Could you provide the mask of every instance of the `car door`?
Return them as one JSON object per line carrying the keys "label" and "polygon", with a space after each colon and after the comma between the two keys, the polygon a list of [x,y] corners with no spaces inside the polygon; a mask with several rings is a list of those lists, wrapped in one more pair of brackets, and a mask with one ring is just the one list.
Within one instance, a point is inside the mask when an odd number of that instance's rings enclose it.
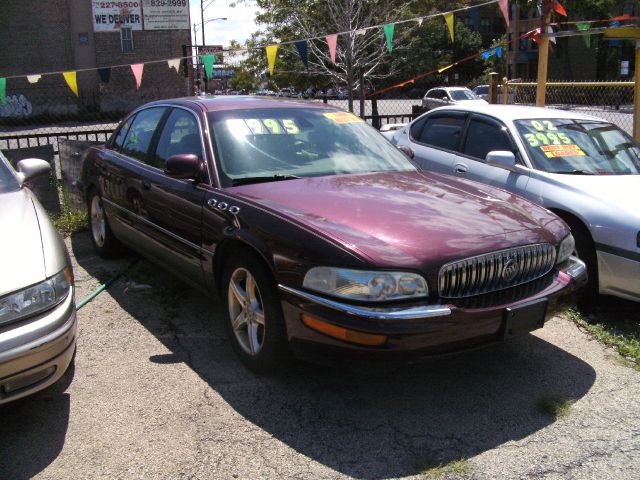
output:
{"label": "car door", "polygon": [[109,224],[117,238],[130,245],[137,245],[139,241],[137,218],[140,206],[140,193],[142,180],[139,165],[147,156],[155,130],[166,112],[166,107],[153,107],[136,112],[123,123],[109,144],[99,155],[95,162],[95,168],[106,214]]}
{"label": "car door", "polygon": [[202,178],[198,180],[173,178],[164,173],[165,162],[170,156],[180,154],[193,154],[198,156],[204,164],[206,160],[200,120],[194,112],[185,108],[175,107],[170,110],[164,122],[160,126],[152,151],[143,167],[144,171],[141,186],[141,206],[139,214],[140,230],[144,238],[146,253],[192,283],[203,284],[202,263],[205,259],[202,249],[202,234],[201,227],[204,190],[209,181],[206,169],[202,169]]}
{"label": "car door", "polygon": [[440,111],[422,117],[411,125],[409,129],[409,145],[414,153],[414,162],[423,170],[440,172],[441,173],[452,174],[453,163],[457,155],[468,114],[464,112],[450,111]]}
{"label": "car door", "polygon": [[476,114],[471,114],[465,131],[462,146],[452,165],[452,171],[455,175],[488,184],[520,194],[524,193],[529,177],[527,170],[523,168],[517,172],[513,172],[506,169],[487,164],[486,155],[492,151],[512,151],[516,157],[516,163],[523,165],[516,144],[505,126],[497,120],[487,116]]}

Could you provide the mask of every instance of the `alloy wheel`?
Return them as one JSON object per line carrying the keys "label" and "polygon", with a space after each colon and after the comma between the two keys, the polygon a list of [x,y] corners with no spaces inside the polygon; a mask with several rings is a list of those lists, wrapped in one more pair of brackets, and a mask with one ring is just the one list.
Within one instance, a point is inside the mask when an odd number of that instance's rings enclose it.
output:
{"label": "alloy wheel", "polygon": [[234,270],[229,281],[228,296],[228,306],[232,330],[241,348],[249,355],[254,356],[258,354],[263,346],[265,338],[265,316],[263,304],[258,285],[254,277],[249,270],[241,267]]}

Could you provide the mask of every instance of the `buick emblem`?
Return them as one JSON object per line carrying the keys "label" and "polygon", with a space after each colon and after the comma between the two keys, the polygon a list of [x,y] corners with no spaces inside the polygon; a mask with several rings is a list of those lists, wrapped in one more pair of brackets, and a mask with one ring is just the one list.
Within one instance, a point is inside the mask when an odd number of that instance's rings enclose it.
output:
{"label": "buick emblem", "polygon": [[519,265],[514,258],[509,258],[504,261],[503,266],[502,279],[507,283],[513,281],[518,273],[519,269]]}

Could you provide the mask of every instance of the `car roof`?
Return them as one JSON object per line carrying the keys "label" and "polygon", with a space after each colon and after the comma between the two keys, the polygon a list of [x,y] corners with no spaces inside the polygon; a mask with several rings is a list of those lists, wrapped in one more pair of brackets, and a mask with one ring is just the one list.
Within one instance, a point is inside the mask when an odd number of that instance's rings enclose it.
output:
{"label": "car roof", "polygon": [[594,120],[606,122],[606,120],[593,116],[574,111],[554,109],[553,108],[513,105],[491,104],[482,104],[478,105],[472,104],[466,105],[453,105],[441,107],[431,110],[430,113],[442,110],[455,111],[464,111],[492,116],[504,121],[512,121],[520,119],[551,118],[566,118],[586,120]]}
{"label": "car roof", "polygon": [[467,87],[463,86],[439,86],[441,87],[436,87],[429,89],[432,90],[436,89],[453,90],[469,90]]}
{"label": "car roof", "polygon": [[315,101],[277,97],[261,97],[250,95],[227,95],[223,96],[208,95],[200,96],[186,97],[155,101],[144,105],[146,107],[154,105],[167,104],[181,106],[192,107],[199,104],[206,112],[226,110],[269,108],[326,108],[338,110],[340,109],[331,105]]}

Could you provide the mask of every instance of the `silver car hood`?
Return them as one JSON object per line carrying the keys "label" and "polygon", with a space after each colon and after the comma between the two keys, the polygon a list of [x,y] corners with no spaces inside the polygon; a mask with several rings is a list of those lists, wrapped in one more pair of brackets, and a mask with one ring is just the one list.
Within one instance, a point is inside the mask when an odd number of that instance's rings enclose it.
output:
{"label": "silver car hood", "polygon": [[566,185],[571,188],[581,191],[603,204],[607,204],[619,210],[631,218],[640,218],[640,175],[581,175],[559,174],[546,174],[556,182]]}
{"label": "silver car hood", "polygon": [[0,277],[0,296],[39,282],[46,278],[45,260],[38,216],[31,194],[28,190],[23,189],[18,191],[0,194],[0,223],[2,227],[2,234],[0,234],[0,265],[2,265],[2,273]]}

